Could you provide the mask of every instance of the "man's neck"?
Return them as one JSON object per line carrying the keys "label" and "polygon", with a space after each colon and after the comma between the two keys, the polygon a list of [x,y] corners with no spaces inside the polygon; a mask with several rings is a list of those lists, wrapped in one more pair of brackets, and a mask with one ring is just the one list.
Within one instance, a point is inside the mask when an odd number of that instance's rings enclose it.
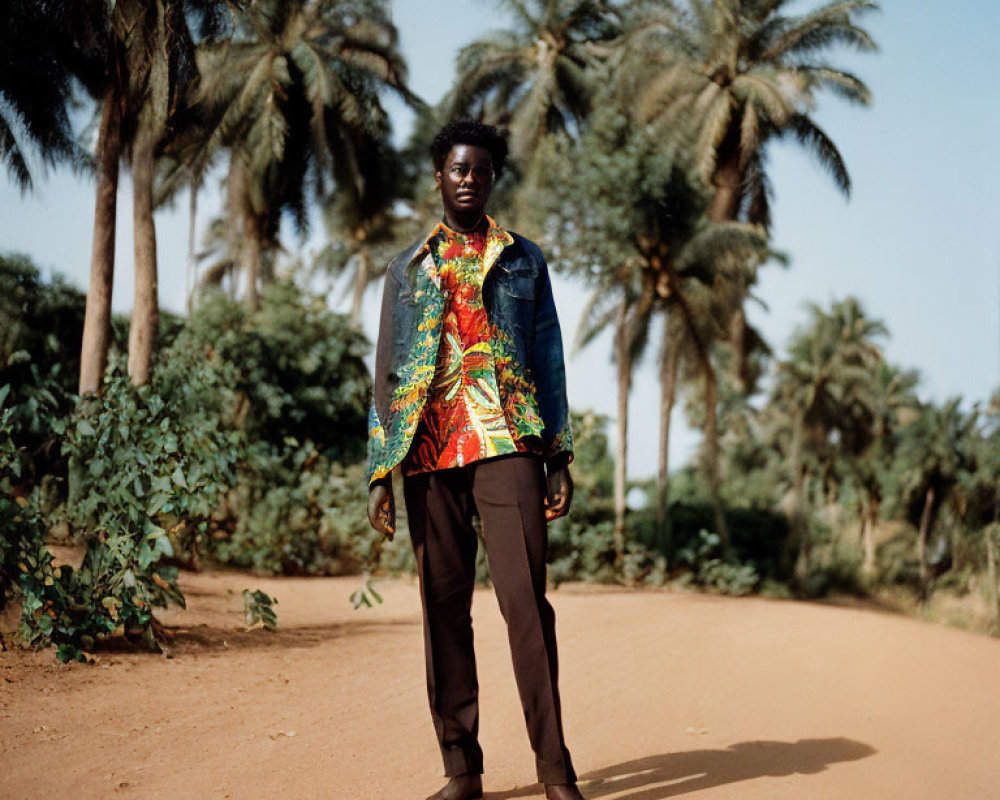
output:
{"label": "man's neck", "polygon": [[443,214],[443,221],[446,226],[457,233],[469,234],[479,231],[484,231],[488,226],[487,217],[484,213],[474,220],[454,218],[446,212]]}

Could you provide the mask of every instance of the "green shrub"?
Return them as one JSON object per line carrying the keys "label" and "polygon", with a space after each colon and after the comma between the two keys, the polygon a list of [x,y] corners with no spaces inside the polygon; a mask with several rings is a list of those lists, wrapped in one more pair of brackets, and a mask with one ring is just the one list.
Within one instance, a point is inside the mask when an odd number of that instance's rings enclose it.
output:
{"label": "green shrub", "polygon": [[3,252],[0,256],[0,385],[8,384],[14,387],[11,403],[21,402],[20,388],[34,385],[31,372],[32,364],[43,374],[57,375],[59,389],[69,393],[76,391],[85,306],[85,295],[57,276],[47,283],[42,281],[40,271],[26,255]]}
{"label": "green shrub", "polygon": [[219,359],[183,346],[165,351],[154,368],[149,385],[133,388],[120,362],[111,366],[100,396],[88,398],[65,424],[63,450],[69,461],[70,498],[67,507],[69,522],[77,529],[87,549],[78,571],[63,567],[58,580],[52,584],[63,592],[53,599],[56,617],[69,616],[66,625],[51,631],[35,625],[24,637],[30,644],[63,644],[65,654],[108,636],[133,636],[153,647],[153,608],[185,603],[176,583],[177,570],[160,562],[174,552],[167,529],[179,530],[208,518],[225,488],[232,482],[242,451],[240,435],[227,424],[232,412],[232,369]]}
{"label": "green shrub", "polygon": [[754,591],[760,582],[760,577],[754,565],[750,563],[739,563],[725,556],[722,550],[720,536],[703,529],[698,534],[696,542],[678,551],[678,561],[691,569],[685,582],[692,582],[700,586],[713,589],[723,594],[738,596],[748,595]]}
{"label": "green shrub", "polygon": [[359,487],[364,487],[365,475],[363,465],[344,466],[320,456],[311,443],[299,446],[292,442],[281,449],[260,442],[252,450],[224,504],[217,512],[212,540],[212,556],[220,562],[252,569],[260,573],[337,574],[356,570],[361,557],[355,546],[367,537],[366,504]]}
{"label": "green shrub", "polygon": [[[231,489],[213,514],[205,554],[217,562],[250,569],[262,574],[304,574],[327,575],[354,574],[384,570],[394,573],[414,571],[415,565],[407,537],[398,535],[390,544],[368,524],[365,464],[359,463],[345,465],[325,457],[310,443],[300,444],[290,439],[281,449],[261,442],[252,447]],[[405,529],[405,513],[399,502],[397,529]]]}
{"label": "green shrub", "polygon": [[285,440],[310,441],[328,458],[348,462],[360,461],[364,455],[371,378],[363,358],[369,346],[362,333],[351,326],[345,316],[330,311],[321,298],[306,295],[290,283],[270,285],[263,293],[260,312],[252,313],[221,294],[209,296],[189,319],[185,335],[193,344],[236,366],[236,387],[241,401],[238,420],[250,441],[261,439],[277,447],[283,447]]}

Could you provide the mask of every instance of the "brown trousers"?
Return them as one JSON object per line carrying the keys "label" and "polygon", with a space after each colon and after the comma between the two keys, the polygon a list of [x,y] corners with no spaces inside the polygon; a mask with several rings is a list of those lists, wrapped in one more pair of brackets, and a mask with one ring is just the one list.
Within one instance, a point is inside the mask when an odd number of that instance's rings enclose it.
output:
{"label": "brown trousers", "polygon": [[554,611],[545,596],[547,539],[544,505],[546,482],[542,460],[533,454],[519,453],[482,460],[465,466],[404,477],[404,492],[411,538],[417,560],[422,600],[428,693],[432,718],[448,776],[483,772],[483,756],[478,740],[478,688],[471,614],[475,562],[478,540],[470,521],[477,512],[481,519],[491,578],[507,626],[514,671],[539,780],[544,783],[569,783],[577,780],[563,736],[557,679],[558,673]]}

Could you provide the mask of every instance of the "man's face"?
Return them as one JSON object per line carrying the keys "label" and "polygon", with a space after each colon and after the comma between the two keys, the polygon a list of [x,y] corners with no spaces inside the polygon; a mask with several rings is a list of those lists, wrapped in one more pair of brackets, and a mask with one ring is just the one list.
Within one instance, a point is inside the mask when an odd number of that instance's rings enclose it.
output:
{"label": "man's face", "polygon": [[494,177],[492,159],[489,151],[479,146],[460,144],[455,144],[445,159],[442,168],[435,172],[436,183],[441,192],[442,201],[447,215],[457,219],[476,221],[483,214],[485,206],[493,187]]}

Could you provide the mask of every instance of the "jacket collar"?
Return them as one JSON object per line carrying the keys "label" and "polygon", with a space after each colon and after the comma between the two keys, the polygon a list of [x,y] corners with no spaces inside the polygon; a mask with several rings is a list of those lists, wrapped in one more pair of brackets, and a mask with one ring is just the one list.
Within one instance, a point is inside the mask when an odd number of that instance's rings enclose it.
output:
{"label": "jacket collar", "polygon": [[[440,277],[433,257],[430,251],[431,242],[439,232],[456,233],[442,221],[438,223],[428,235],[414,247],[412,254],[407,262],[408,266],[419,260],[419,267],[424,271],[435,287],[440,291]],[[484,262],[484,278],[499,258],[504,249],[515,241],[509,232],[497,225],[495,221],[489,215],[485,215],[488,226],[486,234],[487,240],[483,258]]]}

